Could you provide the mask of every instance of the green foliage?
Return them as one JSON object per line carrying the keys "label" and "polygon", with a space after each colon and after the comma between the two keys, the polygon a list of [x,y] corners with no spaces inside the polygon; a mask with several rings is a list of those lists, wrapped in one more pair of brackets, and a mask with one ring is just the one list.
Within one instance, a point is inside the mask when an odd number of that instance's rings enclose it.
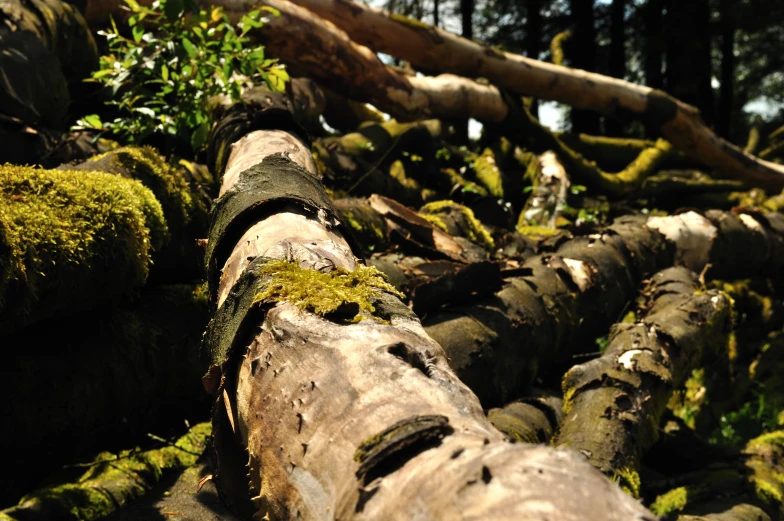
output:
{"label": "green foliage", "polygon": [[249,31],[262,27],[266,15],[279,15],[274,8],[264,7],[250,11],[235,27],[220,7],[199,10],[194,0],[155,0],[150,8],[140,5],[134,0],[125,0],[132,14],[127,21],[130,37],[121,32],[113,20],[111,30],[98,32],[108,40],[109,54],[101,57],[100,68],[89,81],[98,82],[111,89],[112,99],[107,104],[117,106],[120,116],[110,122],[102,122],[98,115],[89,115],[78,121],[77,127],[109,130],[120,138],[133,143],[141,143],[152,134],[159,134],[182,140],[196,151],[205,145],[209,130],[210,103],[216,96],[228,96],[234,101],[238,100],[244,87],[263,80],[272,89],[282,91],[288,78],[286,70],[273,59],[267,58],[263,47],[250,44]]}

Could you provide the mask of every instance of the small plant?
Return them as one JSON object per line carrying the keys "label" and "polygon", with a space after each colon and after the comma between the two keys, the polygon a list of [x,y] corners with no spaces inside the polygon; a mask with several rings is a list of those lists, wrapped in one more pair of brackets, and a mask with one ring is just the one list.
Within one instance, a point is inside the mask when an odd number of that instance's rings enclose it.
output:
{"label": "small plant", "polygon": [[77,127],[105,130],[130,143],[140,143],[154,133],[184,141],[196,151],[205,145],[209,131],[209,102],[216,96],[228,96],[234,101],[238,100],[244,86],[263,81],[272,89],[282,91],[288,78],[286,70],[274,60],[266,57],[263,47],[251,44],[248,32],[263,25],[266,15],[279,16],[276,9],[266,6],[249,12],[234,26],[221,8],[199,9],[194,0],[156,0],[149,8],[138,4],[136,0],[124,0],[132,14],[127,21],[131,37],[122,35],[113,19],[110,30],[98,32],[108,40],[109,54],[101,57],[100,68],[88,81],[98,82],[111,89],[112,99],[106,103],[118,107],[120,117],[103,123],[98,115],[89,115],[78,121]]}

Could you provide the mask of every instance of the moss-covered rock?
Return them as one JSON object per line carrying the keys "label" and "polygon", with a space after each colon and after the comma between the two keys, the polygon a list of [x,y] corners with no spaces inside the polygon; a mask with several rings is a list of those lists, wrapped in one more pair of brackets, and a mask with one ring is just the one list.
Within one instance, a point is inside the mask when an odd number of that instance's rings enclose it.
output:
{"label": "moss-covered rock", "polygon": [[37,169],[7,165],[0,167],[0,306],[0,333],[5,333],[29,323],[66,311],[70,312],[96,305],[97,301],[114,298],[140,287],[146,279],[150,268],[152,252],[162,246],[168,232],[161,206],[151,191],[138,182],[102,173],[79,173]]}

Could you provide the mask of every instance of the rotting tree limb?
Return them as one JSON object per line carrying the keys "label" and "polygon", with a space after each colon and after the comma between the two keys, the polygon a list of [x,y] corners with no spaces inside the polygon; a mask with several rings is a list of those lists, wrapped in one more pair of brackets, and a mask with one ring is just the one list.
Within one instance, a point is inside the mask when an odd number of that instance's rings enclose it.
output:
{"label": "rotting tree limb", "polygon": [[[247,472],[257,515],[277,519],[436,519],[491,516],[495,519],[537,519],[544,510],[562,519],[654,520],[651,515],[575,455],[545,447],[507,444],[485,418],[477,400],[449,369],[442,348],[425,334],[418,320],[395,296],[381,289],[365,294],[374,307],[358,323],[346,323],[338,312],[347,313],[349,296],[336,290],[339,277],[365,277],[368,269],[358,267],[328,199],[308,163],[298,164],[280,154],[307,147],[293,135],[276,149],[269,141],[271,130],[255,130],[241,139],[247,146],[235,146],[227,168],[230,172],[244,164],[240,176],[224,175],[223,197],[215,205],[209,255],[213,288],[223,265],[217,294],[221,305],[205,336],[218,364],[205,379],[206,385],[219,393],[215,408],[220,482],[247,501]],[[295,291],[311,289],[308,285],[286,286],[286,276],[304,277],[326,285],[317,298],[333,298],[334,312],[323,318],[309,310],[308,297],[294,297]],[[250,456],[237,461],[238,481],[233,481],[230,446],[246,446]],[[267,156],[256,154],[252,163],[244,156],[262,142]],[[566,493],[578,484],[585,494]],[[260,292],[268,299],[254,302]]]}
{"label": "rotting tree limb", "polygon": [[594,466],[606,474],[619,477],[631,491],[639,485],[640,455],[656,441],[661,418],[670,396],[713,349],[720,356],[721,346],[726,347],[728,333],[731,328],[729,297],[717,291],[700,292],[697,275],[682,267],[669,268],[654,275],[644,293],[650,299],[643,308],[645,315],[635,324],[618,323],[613,327],[607,349],[600,358],[572,367],[564,377],[565,417],[554,445],[582,452]]}
{"label": "rotting tree limb", "polygon": [[427,70],[443,71],[469,77],[483,77],[495,84],[519,94],[557,101],[574,107],[612,115],[620,111],[635,113],[656,126],[675,147],[722,173],[753,185],[775,190],[784,189],[784,166],[758,159],[720,138],[703,123],[696,109],[660,91],[602,75],[563,67],[496,50],[423,23],[392,15],[375,8],[346,0],[293,0],[298,4],[309,9],[343,29],[358,43],[409,61],[415,66]]}

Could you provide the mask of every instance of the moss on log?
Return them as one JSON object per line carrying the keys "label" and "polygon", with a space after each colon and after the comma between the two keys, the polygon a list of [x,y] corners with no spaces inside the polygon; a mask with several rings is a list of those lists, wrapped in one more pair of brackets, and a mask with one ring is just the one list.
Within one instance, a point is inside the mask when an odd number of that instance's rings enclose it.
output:
{"label": "moss on log", "polygon": [[155,253],[152,278],[156,280],[164,280],[168,283],[193,281],[199,279],[202,271],[200,259],[201,253],[196,241],[206,236],[208,224],[208,211],[211,201],[208,192],[212,191],[213,180],[209,174],[205,175],[192,164],[186,162],[178,167],[171,165],[151,147],[129,147],[115,149],[73,166],[65,165],[59,168],[74,171],[89,171],[104,172],[139,181],[151,190],[161,205],[168,229],[166,244]]}
{"label": "moss on log", "polygon": [[208,307],[205,287],[194,285],[173,285],[146,289],[136,304],[108,309],[96,309],[77,316],[53,321],[45,328],[29,328],[3,338],[3,348],[15,354],[0,370],[0,375],[7,386],[8,402],[4,408],[4,422],[9,428],[0,429],[0,445],[13,453],[0,480],[0,504],[6,504],[28,491],[47,474],[59,466],[90,458],[98,450],[115,450],[133,443],[148,432],[159,432],[181,424],[182,419],[204,417],[207,397],[199,381],[206,363],[198,346],[207,320]]}
{"label": "moss on log", "polygon": [[616,324],[611,331],[608,348],[600,358],[572,367],[564,377],[563,385],[565,418],[554,444],[582,452],[596,468],[611,476],[638,475],[641,456],[657,439],[659,424],[671,394],[705,358],[726,356],[731,325],[730,317],[731,303],[727,296],[715,290],[704,292],[699,287],[696,274],[682,267],[668,268],[654,275],[644,292],[648,300],[641,308],[646,312],[638,322]]}
{"label": "moss on log", "polygon": [[128,450],[115,454],[104,452],[98,455],[89,469],[76,479],[44,487],[23,497],[17,506],[0,511],[0,521],[49,521],[55,519],[65,521],[92,521],[105,517],[131,501],[145,494],[167,474],[189,467],[195,463],[205,449],[211,430],[210,423],[202,423],[195,426],[171,445],[149,451]]}
{"label": "moss on log", "polygon": [[106,174],[32,169],[27,167],[2,166],[0,170],[0,253],[0,332],[5,334],[30,323],[62,313],[70,313],[93,306],[102,299],[113,299],[139,288],[146,280],[150,267],[152,252],[161,248],[166,239],[168,231],[160,204],[151,191],[138,182]]}

